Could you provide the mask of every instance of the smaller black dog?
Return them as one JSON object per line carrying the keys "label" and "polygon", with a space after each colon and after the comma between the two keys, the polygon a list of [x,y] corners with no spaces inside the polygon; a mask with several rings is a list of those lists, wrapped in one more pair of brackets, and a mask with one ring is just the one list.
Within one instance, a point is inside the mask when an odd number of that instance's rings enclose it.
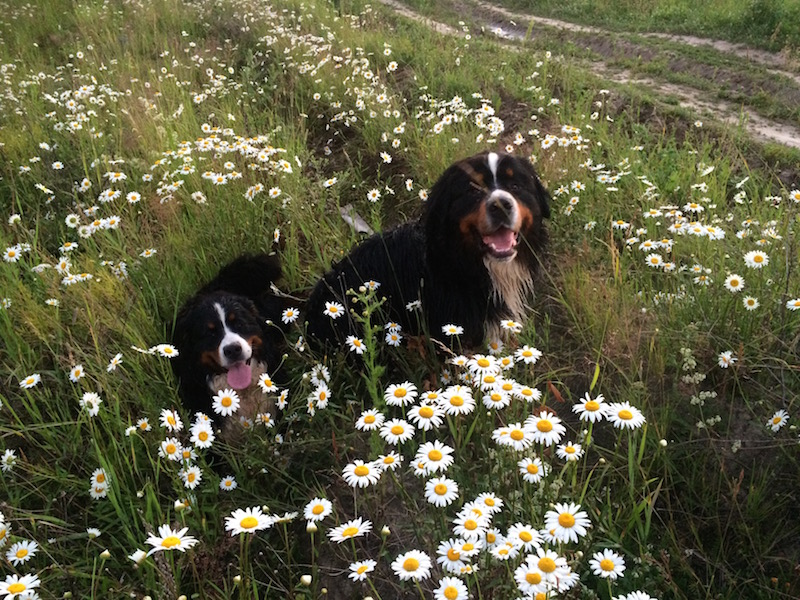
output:
{"label": "smaller black dog", "polygon": [[179,392],[186,407],[193,412],[199,411],[216,418],[212,409],[213,395],[224,389],[234,389],[240,397],[241,404],[237,414],[251,419],[258,412],[268,410],[269,405],[258,384],[259,377],[265,373],[273,376],[280,362],[280,349],[283,342],[283,335],[277,324],[281,321],[282,301],[271,291],[272,285],[282,274],[279,260],[275,255],[260,254],[242,256],[221,269],[216,277],[185,302],[177,315],[172,343],[179,349],[179,356],[171,362],[179,382]]}

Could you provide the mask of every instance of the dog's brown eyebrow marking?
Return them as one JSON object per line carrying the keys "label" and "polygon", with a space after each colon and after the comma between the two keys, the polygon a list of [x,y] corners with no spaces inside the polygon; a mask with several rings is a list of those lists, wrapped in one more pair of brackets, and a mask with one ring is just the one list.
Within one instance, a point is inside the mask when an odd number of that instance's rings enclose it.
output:
{"label": "dog's brown eyebrow marking", "polygon": [[514,174],[514,172],[512,168],[510,166],[508,169],[507,167],[506,173],[509,178],[513,178]]}
{"label": "dog's brown eyebrow marking", "polygon": [[486,190],[488,189],[485,183],[485,179],[483,174],[476,171],[469,163],[464,162],[460,164],[461,169],[468,175],[471,180],[471,184],[478,186],[482,190]]}

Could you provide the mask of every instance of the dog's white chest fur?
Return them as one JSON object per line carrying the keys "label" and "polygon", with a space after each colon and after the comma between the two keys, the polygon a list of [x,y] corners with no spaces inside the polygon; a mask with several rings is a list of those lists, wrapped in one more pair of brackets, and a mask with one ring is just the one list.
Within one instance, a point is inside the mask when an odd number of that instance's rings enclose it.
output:
{"label": "dog's white chest fur", "polygon": [[[508,310],[509,315],[501,315],[500,319],[509,318],[519,322],[524,322],[530,310],[528,300],[533,296],[534,284],[532,273],[517,260],[502,261],[486,258],[484,263],[489,273],[492,284],[492,297],[496,302],[505,304]],[[487,335],[489,340],[500,339],[500,322],[490,322],[486,324]]]}

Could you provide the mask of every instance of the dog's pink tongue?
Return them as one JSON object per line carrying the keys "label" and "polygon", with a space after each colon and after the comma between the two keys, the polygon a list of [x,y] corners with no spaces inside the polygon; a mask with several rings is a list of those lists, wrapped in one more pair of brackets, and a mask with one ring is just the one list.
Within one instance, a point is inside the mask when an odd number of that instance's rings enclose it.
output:
{"label": "dog's pink tongue", "polygon": [[502,227],[493,233],[483,237],[483,242],[498,252],[507,252],[513,249],[516,244],[516,233],[510,229]]}
{"label": "dog's pink tongue", "polygon": [[230,387],[237,390],[247,388],[251,382],[251,366],[244,362],[239,362],[229,368],[227,374],[227,382]]}

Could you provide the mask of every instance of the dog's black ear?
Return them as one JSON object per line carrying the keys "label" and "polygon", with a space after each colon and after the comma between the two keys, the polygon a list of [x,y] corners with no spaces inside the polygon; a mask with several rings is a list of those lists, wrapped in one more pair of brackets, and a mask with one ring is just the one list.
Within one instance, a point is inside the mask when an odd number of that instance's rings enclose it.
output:
{"label": "dog's black ear", "polygon": [[550,218],[551,211],[550,210],[550,202],[551,196],[540,180],[538,176],[534,172],[535,197],[539,203],[543,218]]}

